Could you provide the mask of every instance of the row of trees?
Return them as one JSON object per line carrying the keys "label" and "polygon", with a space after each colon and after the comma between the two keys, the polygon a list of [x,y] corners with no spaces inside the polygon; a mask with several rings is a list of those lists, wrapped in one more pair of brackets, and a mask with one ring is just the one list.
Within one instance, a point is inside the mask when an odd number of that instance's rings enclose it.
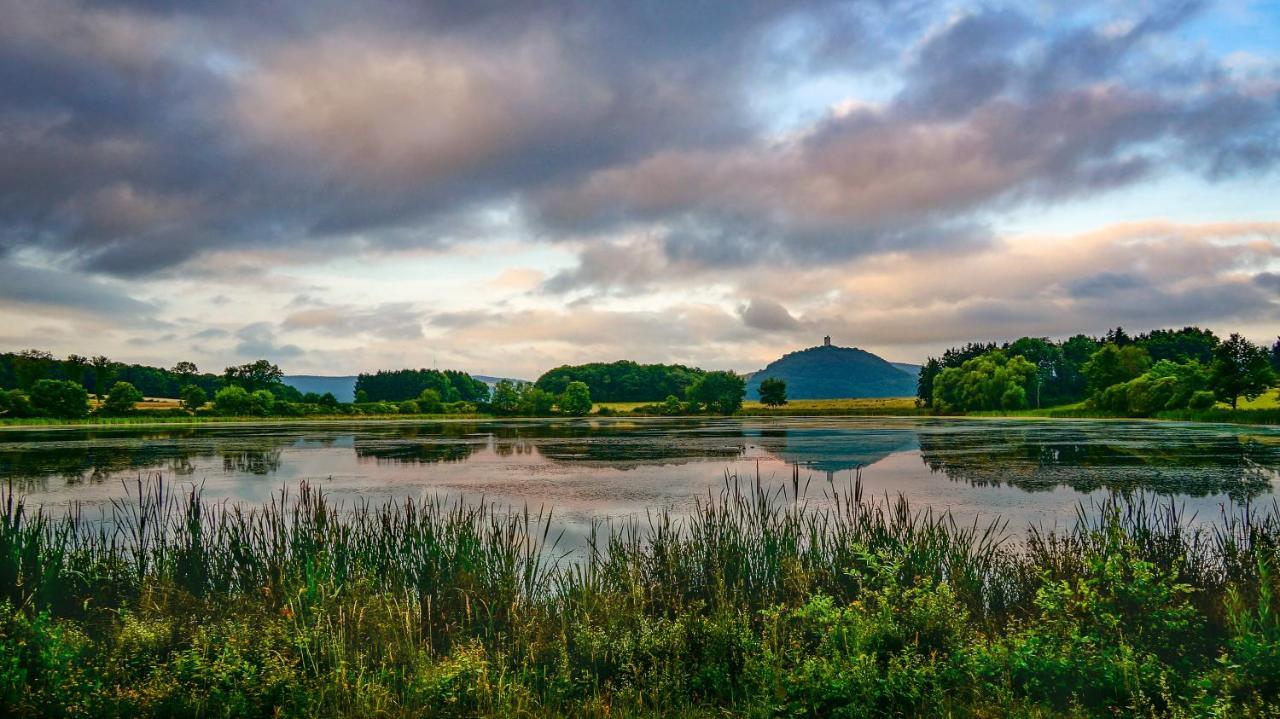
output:
{"label": "row of trees", "polygon": [[401,369],[359,374],[355,387],[357,396],[360,400],[369,402],[386,401],[397,402],[417,399],[425,390],[434,390],[447,403],[462,401],[480,403],[488,401],[490,392],[488,385],[464,372],[454,370],[416,369]]}
{"label": "row of trees", "polygon": [[211,394],[226,384],[224,378],[214,374],[200,372],[195,364],[187,361],[180,362],[170,369],[117,362],[103,355],[88,357],[73,354],[63,359],[56,359],[51,353],[41,350],[30,349],[17,352],[0,353],[0,389],[30,391],[36,382],[44,379],[72,381],[102,399],[116,382],[127,382],[147,396],[162,397],[176,397],[184,385],[195,384]]}
{"label": "row of trees", "polygon": [[973,343],[946,351],[942,358],[930,358],[919,374],[918,402],[942,412],[1020,409],[1086,401],[1093,408],[1134,416],[1148,416],[1164,410],[1209,408],[1221,400],[1236,409],[1240,397],[1253,399],[1275,385],[1280,359],[1280,340],[1268,350],[1234,333],[1224,342],[1208,330],[1190,327],[1179,330],[1158,330],[1133,337],[1118,328],[1100,339],[1078,335],[1058,344],[1045,338],[1024,338],[1002,345]]}
{"label": "row of trees", "polygon": [[591,390],[586,383],[578,381],[569,382],[561,393],[555,394],[537,386],[533,383],[519,382],[504,379],[495,384],[490,401],[485,408],[495,414],[503,416],[546,416],[557,412],[570,416],[584,416],[590,413],[594,406]]}
{"label": "row of trees", "polygon": [[589,387],[595,400],[601,402],[658,402],[671,395],[684,397],[692,385],[706,373],[700,369],[677,364],[642,364],[624,360],[608,363],[594,363],[561,366],[545,372],[535,383],[536,388],[557,395],[563,392],[571,382],[583,382]]}

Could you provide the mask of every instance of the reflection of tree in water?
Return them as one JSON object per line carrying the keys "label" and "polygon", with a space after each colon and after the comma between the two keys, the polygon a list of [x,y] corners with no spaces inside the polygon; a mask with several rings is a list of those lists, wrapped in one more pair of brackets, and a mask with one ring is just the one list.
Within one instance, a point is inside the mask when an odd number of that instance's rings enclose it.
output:
{"label": "reflection of tree in water", "polygon": [[358,458],[371,458],[378,462],[401,463],[435,463],[460,462],[467,459],[485,444],[465,441],[444,441],[391,442],[384,440],[372,440],[368,441],[357,439],[354,444],[354,450]]}
{"label": "reflection of tree in water", "polygon": [[222,458],[224,472],[233,473],[264,475],[272,474],[279,469],[281,462],[281,449],[228,449],[218,451]]}
{"label": "reflection of tree in water", "polygon": [[649,463],[668,463],[708,458],[734,458],[742,453],[743,432],[709,432],[687,435],[672,432],[671,424],[656,428],[651,426],[587,422],[539,423],[479,422],[475,423],[448,423],[378,428],[374,432],[361,434],[355,441],[356,455],[384,461],[433,463],[465,460],[481,449],[490,449],[500,457],[540,456],[555,461],[601,463],[621,467]]}
{"label": "reflection of tree in water", "polygon": [[922,460],[933,471],[976,486],[1012,486],[1029,491],[1043,491],[1066,485],[1082,493],[1102,489],[1121,491],[1139,490],[1195,496],[1224,493],[1239,501],[1266,492],[1280,475],[1280,446],[1249,435],[1190,428],[1175,433],[1166,429],[1153,434],[1150,429],[1110,422],[1104,425],[1007,428],[921,433],[919,437]]}
{"label": "reflection of tree in water", "polygon": [[125,435],[118,433],[87,433],[72,440],[6,442],[0,443],[0,477],[16,481],[25,491],[50,479],[60,479],[68,484],[99,483],[126,474],[149,472],[183,476],[195,475],[197,461],[221,459],[224,471],[267,475],[279,468],[281,447],[293,440],[288,437],[238,437],[229,442],[197,438],[191,430],[174,432]]}

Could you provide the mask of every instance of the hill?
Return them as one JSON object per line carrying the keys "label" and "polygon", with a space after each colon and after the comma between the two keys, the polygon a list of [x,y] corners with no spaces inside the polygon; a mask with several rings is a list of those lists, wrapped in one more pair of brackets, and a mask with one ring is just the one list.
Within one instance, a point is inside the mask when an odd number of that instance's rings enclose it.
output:
{"label": "hill", "polygon": [[876,355],[857,348],[822,345],[787,354],[752,375],[747,385],[747,398],[758,399],[760,382],[771,377],[786,381],[788,397],[794,399],[816,399],[870,397],[903,397],[915,395],[917,378]]}

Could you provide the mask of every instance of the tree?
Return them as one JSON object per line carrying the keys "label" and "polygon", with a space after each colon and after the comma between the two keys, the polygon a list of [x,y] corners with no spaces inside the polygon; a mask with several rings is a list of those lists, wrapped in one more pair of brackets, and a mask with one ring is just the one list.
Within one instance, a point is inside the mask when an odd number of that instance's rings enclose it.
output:
{"label": "tree", "polygon": [[1272,368],[1268,351],[1234,332],[1231,337],[1216,348],[1210,374],[1210,386],[1220,400],[1230,403],[1232,409],[1236,409],[1239,397],[1243,396],[1251,400],[1268,390],[1276,382],[1276,371]]}
{"label": "tree", "polygon": [[17,389],[0,391],[0,417],[22,418],[36,416],[36,411],[27,394]]}
{"label": "tree", "polygon": [[214,408],[218,413],[228,415],[250,415],[253,404],[250,395],[244,388],[237,385],[228,385],[217,392],[214,398]]}
{"label": "tree", "polygon": [[727,371],[715,371],[705,373],[688,388],[688,398],[692,405],[705,407],[710,412],[721,414],[733,414],[741,408],[745,394],[745,381],[735,373]]}
{"label": "tree", "polygon": [[133,411],[137,402],[142,401],[143,395],[133,384],[121,381],[114,384],[107,396],[100,409],[104,414],[113,415],[127,414]]}
{"label": "tree", "polygon": [[760,399],[761,403],[770,406],[781,406],[787,404],[787,389],[785,381],[777,378],[770,377],[763,380],[760,385],[759,389]]}
{"label": "tree", "polygon": [[917,406],[926,407],[931,406],[933,393],[933,385],[936,377],[943,369],[942,363],[936,358],[930,356],[922,367],[917,380],[917,393],[916,402]]}
{"label": "tree", "polygon": [[580,381],[571,381],[566,386],[564,391],[560,396],[558,402],[561,411],[570,416],[584,416],[589,414],[594,406],[588,385]]}
{"label": "tree", "polygon": [[188,381],[198,374],[198,368],[195,363],[188,361],[180,361],[171,369],[171,373],[177,376],[180,381]]}
{"label": "tree", "polygon": [[1272,346],[1270,352],[1270,359],[1272,367],[1277,373],[1280,373],[1280,337],[1278,337],[1276,342]]}
{"label": "tree", "polygon": [[1089,361],[1081,367],[1081,374],[1085,377],[1087,390],[1091,396],[1097,396],[1108,387],[1129,381],[1143,374],[1151,365],[1150,357],[1146,350],[1130,343],[1122,347],[1112,342],[1108,342],[1090,357]]}
{"label": "tree", "polygon": [[98,399],[101,400],[104,392],[115,373],[117,364],[104,355],[99,355],[91,358],[89,363],[92,367],[94,378],[94,390]]}
{"label": "tree", "polygon": [[78,383],[62,380],[42,379],[33,383],[29,397],[35,411],[48,416],[66,418],[78,418],[88,414],[88,392]]}
{"label": "tree", "polygon": [[444,407],[443,400],[439,391],[435,389],[430,388],[422,390],[417,400],[420,411],[427,414],[439,414],[444,412]]}
{"label": "tree", "polygon": [[505,379],[499,381],[495,386],[492,392],[492,397],[490,402],[493,413],[501,415],[514,415],[520,410],[520,395],[514,383]]}
{"label": "tree", "polygon": [[1064,359],[1061,348],[1044,338],[1023,337],[1005,347],[1007,354],[1021,356],[1037,367],[1032,388],[1033,403],[1035,407],[1040,408],[1044,387],[1052,385],[1057,375],[1057,371]]}
{"label": "tree", "polygon": [[283,377],[283,371],[276,365],[264,359],[260,359],[254,362],[237,366],[227,367],[224,371],[224,379],[227,384],[237,385],[250,392],[261,389],[267,389],[274,385],[279,384]]}
{"label": "tree", "polygon": [[550,414],[556,400],[555,395],[528,383],[523,383],[518,387],[519,395],[518,410],[520,414],[528,416],[542,416]]}
{"label": "tree", "polygon": [[684,413],[684,407],[678,397],[669,394],[660,406],[660,413],[665,416],[676,416]]}
{"label": "tree", "polygon": [[48,377],[52,368],[53,360],[52,354],[46,351],[33,349],[21,350],[14,357],[14,368],[19,388],[30,388],[38,381]]}
{"label": "tree", "polygon": [[208,394],[200,387],[193,384],[187,384],[181,389],[180,394],[182,404],[187,410],[194,411],[201,409],[208,401]]}
{"label": "tree", "polygon": [[955,412],[1025,408],[1027,404],[1027,387],[1035,381],[1036,366],[1020,355],[1010,356],[1001,350],[992,350],[984,354],[966,361],[959,367],[949,367],[943,370],[934,381],[933,407],[939,412]]}

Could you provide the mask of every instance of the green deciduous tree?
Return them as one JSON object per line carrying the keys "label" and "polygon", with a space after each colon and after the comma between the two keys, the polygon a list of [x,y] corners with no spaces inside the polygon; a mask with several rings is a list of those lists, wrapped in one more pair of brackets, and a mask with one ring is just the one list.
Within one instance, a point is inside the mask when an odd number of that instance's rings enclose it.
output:
{"label": "green deciduous tree", "polygon": [[781,406],[787,404],[787,389],[785,381],[777,378],[770,377],[762,381],[759,388],[760,400],[762,404],[770,406]]}
{"label": "green deciduous tree", "polygon": [[36,412],[48,416],[66,418],[78,418],[88,414],[88,393],[82,386],[74,382],[63,380],[41,379],[34,383],[29,394],[30,400]]}
{"label": "green deciduous tree", "polygon": [[518,413],[527,416],[544,416],[550,414],[556,402],[556,396],[529,383],[522,383],[518,388],[519,399],[518,404]]}
{"label": "green deciduous tree", "polygon": [[490,403],[493,413],[501,415],[514,415],[520,411],[520,394],[515,384],[509,380],[504,379],[498,382],[493,389]]}
{"label": "green deciduous tree", "polygon": [[180,396],[182,404],[187,410],[194,411],[200,409],[208,402],[208,394],[200,387],[193,384],[188,384],[183,387],[180,392]]}
{"label": "green deciduous tree", "polygon": [[117,364],[104,355],[98,355],[90,358],[90,363],[94,377],[94,391],[98,399],[101,400],[106,390],[116,371]]}
{"label": "green deciduous tree", "polygon": [[30,400],[29,396],[23,391],[16,389],[0,391],[0,417],[22,418],[35,416],[36,411]]}
{"label": "green deciduous tree", "polygon": [[1036,366],[1022,356],[1010,356],[1001,350],[993,350],[966,361],[959,367],[947,367],[935,378],[932,404],[939,411],[944,412],[1021,409],[1027,406],[1027,387],[1035,381]]}
{"label": "green deciduous tree", "polygon": [[227,384],[239,386],[250,392],[261,389],[268,389],[272,386],[280,383],[283,377],[283,371],[276,365],[264,359],[259,359],[254,362],[242,365],[227,367],[224,371],[224,379]]}
{"label": "green deciduous tree", "polygon": [[270,414],[276,403],[275,397],[267,390],[258,390],[251,393],[237,385],[230,385],[218,391],[214,398],[214,409],[221,414],[236,416],[264,416]]}
{"label": "green deciduous tree", "polygon": [[417,399],[418,406],[421,412],[429,414],[439,414],[444,412],[444,403],[440,392],[435,389],[430,388],[422,390]]}
{"label": "green deciduous tree", "polygon": [[571,381],[566,386],[564,392],[559,396],[558,404],[562,412],[571,416],[585,416],[591,412],[593,403],[589,387],[585,382],[577,381]]}
{"label": "green deciduous tree", "polygon": [[143,395],[134,385],[124,381],[114,383],[99,411],[109,415],[119,415],[131,413],[135,408],[136,403],[142,401]]}
{"label": "green deciduous tree", "polygon": [[741,408],[745,394],[745,381],[735,373],[727,371],[706,372],[688,388],[688,400],[695,406],[704,407],[707,411],[720,414],[733,414]]}
{"label": "green deciduous tree", "polygon": [[1210,386],[1220,400],[1227,402],[1235,409],[1241,396],[1251,400],[1262,394],[1275,384],[1276,374],[1271,365],[1269,352],[1238,334],[1232,334],[1229,339],[1221,343],[1215,350],[1210,375]]}
{"label": "green deciduous tree", "polygon": [[1090,357],[1089,361],[1081,367],[1081,373],[1086,381],[1086,388],[1091,396],[1099,396],[1106,388],[1137,378],[1151,367],[1151,359],[1145,349],[1130,343],[1122,346],[1113,342],[1109,342]]}

